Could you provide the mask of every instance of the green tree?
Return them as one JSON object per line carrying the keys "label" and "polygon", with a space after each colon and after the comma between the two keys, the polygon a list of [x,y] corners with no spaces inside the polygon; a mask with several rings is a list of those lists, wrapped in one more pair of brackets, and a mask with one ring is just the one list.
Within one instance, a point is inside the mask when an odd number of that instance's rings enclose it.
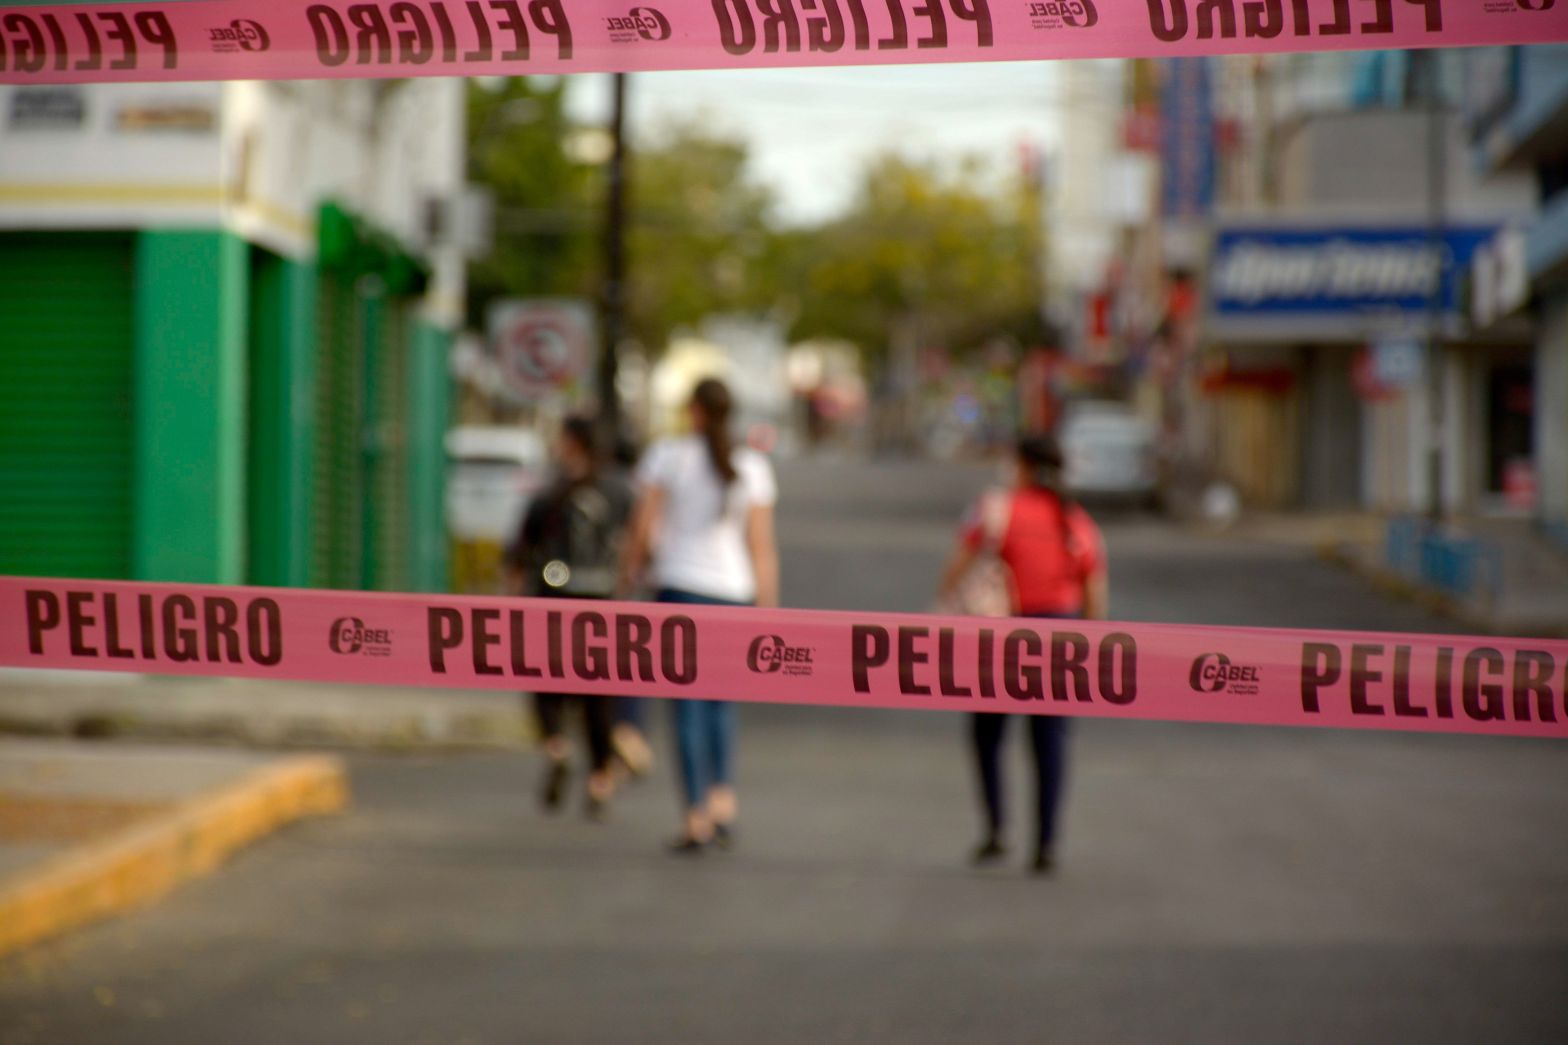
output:
{"label": "green tree", "polygon": [[771,191],[751,177],[745,143],[709,131],[692,122],[672,126],[631,156],[630,310],[632,331],[646,344],[657,348],[680,328],[694,326],[707,316],[720,313],[772,311],[779,299],[778,244]]}
{"label": "green tree", "polygon": [[[746,145],[689,122],[669,126],[629,155],[628,331],[656,351],[677,331],[716,313],[769,311],[776,288],[777,246],[770,193],[750,176]],[[570,142],[603,131],[573,126],[564,108],[564,79],[547,82],[514,77],[497,85],[472,83],[469,98],[470,179],[491,189],[496,205],[494,249],[470,268],[470,321],[481,326],[489,301],[501,296],[568,295],[599,299],[604,273],[605,168],[573,157]]]}
{"label": "green tree", "polygon": [[482,330],[487,305],[498,296],[592,295],[599,279],[599,258],[595,247],[599,223],[597,202],[602,181],[594,167],[573,158],[566,148],[575,130],[565,112],[565,79],[547,81],[518,77],[498,82],[470,81],[468,111],[469,179],[493,192],[495,207],[494,243],[488,256],[470,265],[470,322]]}
{"label": "green tree", "polygon": [[999,185],[987,180],[984,166],[973,158],[949,167],[887,153],[868,165],[853,205],[843,216],[820,227],[795,234],[789,249],[794,282],[801,288],[799,316],[792,333],[797,337],[836,336],[858,343],[872,358],[884,358],[892,342],[900,338],[963,349],[1002,334],[1027,342],[1039,338],[1039,267],[1042,245],[1038,192],[1016,181]]}
{"label": "green tree", "polygon": [[[715,314],[738,312],[779,317],[796,337],[837,337],[857,343],[873,360],[885,358],[893,341],[963,348],[1007,334],[1027,343],[1038,339],[1040,220],[1038,193],[1022,183],[991,178],[977,159],[944,165],[887,154],[868,165],[853,204],[842,216],[814,227],[782,229],[771,191],[751,173],[745,144],[691,119],[645,137],[629,158],[628,330],[655,352],[675,333]],[[571,124],[564,107],[564,80],[514,79],[470,86],[470,176],[496,195],[495,250],[471,269],[471,321],[481,325],[487,302],[501,295],[568,295],[598,298],[603,276],[604,168],[574,157],[568,143],[586,132]]]}

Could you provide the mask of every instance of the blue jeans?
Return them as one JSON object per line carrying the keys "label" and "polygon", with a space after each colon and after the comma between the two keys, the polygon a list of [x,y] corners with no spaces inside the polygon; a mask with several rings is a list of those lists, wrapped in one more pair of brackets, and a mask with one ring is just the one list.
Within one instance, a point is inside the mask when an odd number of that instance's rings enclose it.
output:
{"label": "blue jeans", "polygon": [[[712,700],[677,699],[671,701],[683,800],[687,809],[698,809],[705,803],[708,792],[715,786],[728,786],[732,783],[736,727],[736,709],[732,703]],[[662,589],[657,596],[657,602],[674,604],[739,606],[744,604],[675,589]]]}
{"label": "blue jeans", "polygon": [[[1005,830],[1005,791],[1002,778],[1002,749],[1009,718],[1027,717],[1035,765],[1036,823],[1034,842],[1037,851],[1050,852],[1055,844],[1058,814],[1064,793],[1067,767],[1068,718],[1048,715],[1013,716],[1003,713],[972,713],[971,734],[981,790],[986,829],[989,837],[999,838]],[[1030,617],[1045,619],[1076,619],[1076,615],[1048,614],[1025,614]]]}

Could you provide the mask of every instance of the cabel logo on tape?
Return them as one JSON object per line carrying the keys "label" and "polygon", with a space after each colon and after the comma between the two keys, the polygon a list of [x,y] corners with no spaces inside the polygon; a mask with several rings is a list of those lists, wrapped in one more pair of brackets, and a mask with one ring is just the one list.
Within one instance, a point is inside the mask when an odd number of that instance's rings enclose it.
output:
{"label": "cabel logo on tape", "polygon": [[369,656],[390,656],[392,642],[391,633],[388,629],[367,627],[364,621],[357,617],[343,617],[334,621],[329,632],[329,648],[335,653],[344,655],[361,654]]}
{"label": "cabel logo on tape", "polygon": [[782,673],[801,677],[809,677],[812,673],[812,650],[808,647],[788,645],[780,635],[764,635],[754,639],[749,647],[747,661],[750,671],[760,674]]}
{"label": "cabel logo on tape", "polygon": [[1070,621],[1010,620],[573,601],[432,596],[0,577],[0,666],[488,689],[904,709],[989,711],[1092,717],[1568,738],[1568,641]]}

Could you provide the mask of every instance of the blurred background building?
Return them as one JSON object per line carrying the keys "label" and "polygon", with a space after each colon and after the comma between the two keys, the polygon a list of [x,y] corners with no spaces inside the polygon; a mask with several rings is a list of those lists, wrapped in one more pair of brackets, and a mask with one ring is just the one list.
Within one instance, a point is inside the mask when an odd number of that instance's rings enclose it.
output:
{"label": "blurred background building", "polygon": [[[1062,428],[1086,485],[1181,507],[1189,492],[1220,488],[1254,510],[1369,513],[1387,519],[1392,561],[1502,519],[1538,537],[1568,532],[1568,48],[1537,47],[1054,63],[1016,84],[999,81],[953,114],[1018,103],[1043,113],[1041,125],[971,154],[921,148],[914,134],[862,159],[838,210],[802,221],[754,163],[756,120],[744,135],[694,115],[614,136],[569,103],[576,79],[7,88],[0,92],[0,310],[8,317],[0,363],[0,571],[370,588],[489,588],[518,511],[548,477],[548,436],[565,412],[594,408],[613,384],[628,445],[678,428],[690,384],[712,373],[736,385],[747,439],[773,450],[984,456],[1023,428]],[[605,206],[613,157],[628,149],[630,204],[617,224]],[[629,257],[620,320],[608,324],[609,242]],[[845,116],[845,143],[886,118],[874,107]],[[534,364],[557,356],[572,363],[542,383]],[[549,335],[569,312],[584,332]],[[495,200],[485,217],[470,183]]]}
{"label": "blurred background building", "polygon": [[[1528,363],[1533,393],[1530,403],[1533,465],[1529,473],[1538,517],[1549,532],[1568,544],[1568,46],[1486,49],[1467,53],[1466,128],[1471,146],[1470,165],[1491,181],[1525,178],[1533,182],[1538,194],[1531,220],[1504,229],[1478,256],[1472,271],[1471,322],[1482,331],[1529,324],[1531,347]],[[1516,396],[1515,409],[1523,405],[1523,396]]]}
{"label": "blurred background building", "polygon": [[[1499,302],[1493,272],[1519,268],[1499,255],[1522,250],[1550,227],[1552,120],[1539,98],[1559,59],[1551,47],[1442,54],[1391,52],[1198,59],[1129,65],[1126,142],[1160,157],[1156,216],[1123,239],[1114,328],[1129,350],[1142,409],[1161,420],[1174,469],[1231,482],[1247,502],[1260,507],[1408,512],[1549,514],[1549,487],[1568,478],[1546,447],[1565,443],[1551,427],[1568,409],[1550,385],[1548,308],[1533,314],[1517,285]],[[1516,110],[1475,100],[1476,93],[1500,90],[1517,106],[1535,104],[1542,126],[1515,132],[1512,146],[1477,149],[1478,104],[1494,124]],[[1491,297],[1486,322],[1479,322],[1471,303],[1479,287]]]}
{"label": "blurred background building", "polygon": [[448,345],[463,314],[464,84],[432,79],[378,83],[252,83],[0,88],[0,313],[6,317],[6,351],[0,354],[0,572],[357,588],[432,589],[446,587],[442,441],[449,408]]}

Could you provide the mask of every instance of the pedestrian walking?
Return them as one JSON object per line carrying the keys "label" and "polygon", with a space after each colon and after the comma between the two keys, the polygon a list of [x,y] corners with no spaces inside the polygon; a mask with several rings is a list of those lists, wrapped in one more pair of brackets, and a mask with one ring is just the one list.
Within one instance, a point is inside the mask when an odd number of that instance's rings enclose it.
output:
{"label": "pedestrian walking", "polygon": [[[1012,489],[991,491],[982,497],[961,531],[958,544],[942,576],[939,595],[951,600],[986,558],[999,562],[1000,582],[1005,585],[1003,604],[1015,615],[1040,618],[1105,618],[1108,602],[1108,578],[1103,539],[1091,517],[1064,492],[1062,454],[1054,438],[1030,434],[1017,442]],[[1036,819],[1032,869],[1044,875],[1054,869],[1058,814],[1064,792],[1067,766],[1068,718],[1051,715],[1027,715],[1036,775]],[[984,834],[972,857],[977,866],[996,862],[1007,855],[1002,749],[1010,715],[996,713],[971,714],[971,735],[984,817]]]}
{"label": "pedestrian walking", "polygon": [[[620,697],[613,701],[611,742],[614,755],[632,777],[644,777],[651,771],[654,760],[652,749],[647,739],[648,731],[647,720],[649,705],[654,702],[647,698]],[[630,487],[640,455],[638,445],[628,437],[619,434],[612,443],[610,474]]]}
{"label": "pedestrian walking", "polygon": [[[506,557],[512,590],[521,595],[545,598],[606,599],[614,595],[626,529],[633,500],[628,486],[601,470],[594,422],[583,416],[566,419],[554,447],[557,471],[553,484],[530,505]],[[541,804],[551,813],[561,808],[570,778],[570,745],[565,728],[569,710],[581,713],[590,767],[586,779],[586,809],[592,819],[604,819],[614,787],[612,768],[612,698],[540,692],[533,699],[547,764],[540,792]]]}
{"label": "pedestrian walking", "polygon": [[[734,444],[730,429],[733,399],[724,383],[710,378],[698,384],[687,406],[691,434],[658,442],[646,454],[638,470],[638,499],[623,567],[623,591],[630,591],[648,571],[662,603],[777,606],[779,573],[774,527],[776,481],[769,461],[760,453]],[[698,853],[711,843],[732,845],[738,808],[734,779],[736,712],[733,703],[710,700],[672,701],[683,810],[682,832],[671,846],[678,853]]]}

